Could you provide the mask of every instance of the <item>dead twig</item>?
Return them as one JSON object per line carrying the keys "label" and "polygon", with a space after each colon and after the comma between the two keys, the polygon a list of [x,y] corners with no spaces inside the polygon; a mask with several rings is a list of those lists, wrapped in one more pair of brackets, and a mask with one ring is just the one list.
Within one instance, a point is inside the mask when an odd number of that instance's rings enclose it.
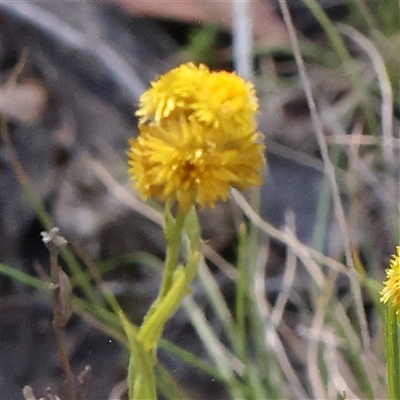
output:
{"label": "dead twig", "polygon": [[75,378],[69,360],[66,344],[65,326],[69,319],[72,313],[71,296],[71,288],[68,276],[62,270],[58,263],[58,256],[60,251],[67,243],[66,239],[59,235],[59,228],[53,228],[48,232],[41,232],[42,240],[48,249],[50,254],[50,273],[52,293],[53,313],[53,326],[55,331],[60,362],[62,368],[65,374],[69,400],[77,400],[75,382]]}

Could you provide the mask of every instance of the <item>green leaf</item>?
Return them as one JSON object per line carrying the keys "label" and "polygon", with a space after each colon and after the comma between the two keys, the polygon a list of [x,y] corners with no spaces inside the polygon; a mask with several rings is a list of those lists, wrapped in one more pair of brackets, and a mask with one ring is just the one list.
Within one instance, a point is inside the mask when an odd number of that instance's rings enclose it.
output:
{"label": "green leaf", "polygon": [[13,279],[25,285],[37,288],[37,289],[50,292],[50,287],[49,283],[45,282],[26,273],[18,269],[2,264],[0,264],[0,273]]}

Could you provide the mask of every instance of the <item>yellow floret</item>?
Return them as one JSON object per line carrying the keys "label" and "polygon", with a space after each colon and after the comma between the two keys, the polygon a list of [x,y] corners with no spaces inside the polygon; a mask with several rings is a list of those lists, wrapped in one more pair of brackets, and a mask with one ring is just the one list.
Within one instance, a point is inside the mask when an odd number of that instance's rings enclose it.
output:
{"label": "yellow floret", "polygon": [[264,165],[263,150],[264,146],[259,143],[260,135],[251,131],[241,136],[231,135],[220,128],[205,127],[196,121],[188,121],[182,116],[178,121],[176,118],[164,120],[159,124],[152,123],[140,127],[140,136],[136,139],[132,139],[129,154],[130,173],[135,183],[136,188],[144,198],[151,197],[162,201],[172,199],[185,203],[194,203],[203,206],[213,206],[217,200],[226,200],[229,194],[230,187],[242,189],[262,183],[261,172]]}
{"label": "yellow floret", "polygon": [[380,293],[381,297],[380,301],[383,303],[387,303],[391,306],[395,308],[397,314],[400,314],[400,246],[396,246],[397,254],[392,257],[390,264],[389,269],[386,269],[387,279],[384,283],[384,287]]}

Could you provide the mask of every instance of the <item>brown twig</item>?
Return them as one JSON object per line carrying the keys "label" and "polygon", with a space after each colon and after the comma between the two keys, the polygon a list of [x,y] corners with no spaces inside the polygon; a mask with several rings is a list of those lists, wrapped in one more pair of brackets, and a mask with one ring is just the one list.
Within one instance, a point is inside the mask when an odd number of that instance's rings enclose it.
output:
{"label": "brown twig", "polygon": [[71,309],[68,305],[70,301],[70,288],[68,278],[61,269],[58,263],[58,257],[61,247],[65,246],[67,242],[62,236],[58,235],[58,228],[54,228],[47,232],[42,232],[42,239],[50,253],[50,270],[51,286],[53,290],[52,294],[53,314],[53,325],[56,337],[60,363],[65,375],[69,400],[77,400],[75,382],[75,378],[69,361],[66,343],[65,326],[71,314]]}

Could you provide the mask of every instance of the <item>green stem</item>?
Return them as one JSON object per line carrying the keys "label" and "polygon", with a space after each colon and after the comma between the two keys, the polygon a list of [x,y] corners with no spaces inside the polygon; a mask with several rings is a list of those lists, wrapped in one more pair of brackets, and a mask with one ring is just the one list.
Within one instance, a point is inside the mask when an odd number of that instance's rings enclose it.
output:
{"label": "green stem", "polygon": [[197,274],[197,268],[201,258],[201,253],[196,251],[191,254],[188,262],[185,267],[180,266],[174,274],[172,286],[167,295],[158,302],[157,306],[149,317],[148,316],[139,331],[138,336],[138,340],[144,344],[146,351],[156,349],[166,323],[174,314],[181,304],[183,299],[191,292],[190,285]]}
{"label": "green stem", "polygon": [[[173,315],[179,307],[184,297],[190,293],[190,285],[197,274],[197,269],[202,257],[200,250],[200,229],[195,211],[179,205],[175,218],[171,215],[169,203],[165,210],[165,234],[167,241],[167,251],[165,265],[162,276],[162,281],[159,294],[145,317],[139,330],[134,329],[131,323],[126,320],[121,312],[119,313],[128,337],[131,356],[128,371],[129,392],[132,400],[146,399],[155,400],[157,395],[154,368],[157,362],[157,349],[166,323]],[[189,222],[193,219],[187,227],[190,232],[189,238],[190,242],[190,252],[185,266],[177,266],[181,242],[188,214],[190,214]]]}
{"label": "green stem", "polygon": [[128,385],[129,399],[134,400],[139,400],[143,399],[150,400],[157,400],[156,392],[154,366],[156,362],[156,358],[154,353],[145,351],[144,346],[138,339],[138,330],[129,320],[125,315],[121,309],[117,310],[117,311],[128,340],[130,355],[128,370],[128,377],[127,381]]}
{"label": "green stem", "polygon": [[[156,382],[154,368],[156,361],[155,355],[147,353],[142,348],[141,351],[140,362],[141,370],[136,376],[133,389],[132,400],[156,400],[157,398],[156,386]],[[130,363],[130,367],[135,367],[134,363]]]}
{"label": "green stem", "polygon": [[170,211],[170,206],[168,203],[165,210],[165,234],[167,241],[167,247],[165,265],[162,277],[162,281],[159,295],[157,300],[160,300],[166,296],[172,285],[173,277],[177,264],[185,218],[187,214],[185,209],[184,209],[179,205],[175,221],[173,218]]}
{"label": "green stem", "polygon": [[388,384],[390,399],[395,400],[400,400],[400,316],[398,315],[393,307],[387,307],[386,314],[386,344],[387,362]]}
{"label": "green stem", "polygon": [[238,263],[237,261],[238,278],[236,284],[236,319],[237,341],[237,352],[244,363],[246,359],[246,338],[247,334],[246,329],[246,312],[248,305],[247,291],[249,290],[249,279],[248,272],[246,269],[246,251],[247,231],[246,227],[243,223],[239,230]]}

